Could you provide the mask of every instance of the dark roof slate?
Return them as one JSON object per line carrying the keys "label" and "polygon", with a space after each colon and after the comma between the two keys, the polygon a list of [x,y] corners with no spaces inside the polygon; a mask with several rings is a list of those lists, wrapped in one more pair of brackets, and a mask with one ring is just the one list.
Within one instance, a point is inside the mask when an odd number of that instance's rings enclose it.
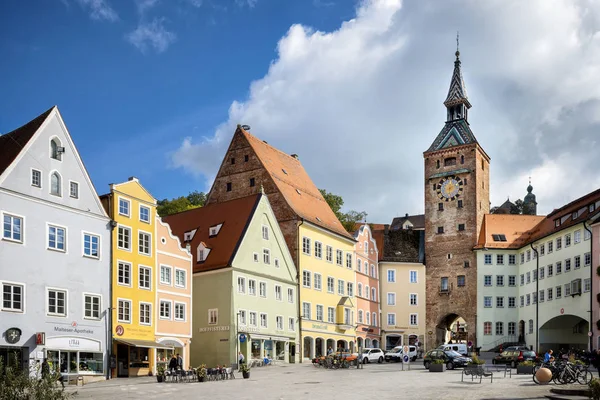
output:
{"label": "dark roof slate", "polygon": [[408,230],[389,230],[384,233],[383,257],[381,257],[380,261],[385,262],[399,262],[424,263],[424,231]]}

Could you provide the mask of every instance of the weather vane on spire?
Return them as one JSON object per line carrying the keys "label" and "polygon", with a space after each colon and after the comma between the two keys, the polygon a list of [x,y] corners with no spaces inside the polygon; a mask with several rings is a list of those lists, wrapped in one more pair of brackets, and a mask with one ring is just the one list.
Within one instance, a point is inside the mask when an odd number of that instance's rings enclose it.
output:
{"label": "weather vane on spire", "polygon": [[459,50],[459,31],[457,31],[457,35],[456,39],[457,45],[457,53]]}

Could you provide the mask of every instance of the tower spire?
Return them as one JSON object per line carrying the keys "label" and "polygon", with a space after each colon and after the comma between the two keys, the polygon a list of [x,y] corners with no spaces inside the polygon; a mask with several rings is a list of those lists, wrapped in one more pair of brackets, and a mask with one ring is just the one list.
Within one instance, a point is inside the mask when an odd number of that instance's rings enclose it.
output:
{"label": "tower spire", "polygon": [[468,109],[472,107],[468,99],[466,88],[462,75],[459,46],[459,33],[457,32],[456,42],[457,44],[457,49],[455,53],[456,59],[454,63],[454,69],[447,97],[444,103],[448,111],[447,114],[447,120],[449,121],[462,119],[467,120]]}

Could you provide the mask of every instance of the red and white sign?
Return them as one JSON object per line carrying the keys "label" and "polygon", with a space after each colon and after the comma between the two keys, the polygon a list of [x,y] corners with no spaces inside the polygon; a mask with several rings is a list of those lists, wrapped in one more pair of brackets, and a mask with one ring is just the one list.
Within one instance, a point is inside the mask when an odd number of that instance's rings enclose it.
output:
{"label": "red and white sign", "polygon": [[118,336],[122,336],[124,334],[124,330],[123,326],[119,325],[117,326],[115,331]]}
{"label": "red and white sign", "polygon": [[561,315],[564,314],[564,308],[562,308],[561,307],[560,312]]}
{"label": "red and white sign", "polygon": [[36,333],[36,345],[45,345],[45,333],[43,332],[40,332]]}

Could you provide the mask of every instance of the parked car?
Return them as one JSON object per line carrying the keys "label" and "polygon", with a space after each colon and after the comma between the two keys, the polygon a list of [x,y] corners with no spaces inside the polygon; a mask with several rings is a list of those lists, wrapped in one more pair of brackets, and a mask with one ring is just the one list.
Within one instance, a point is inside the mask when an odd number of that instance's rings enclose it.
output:
{"label": "parked car", "polygon": [[508,350],[504,351],[493,359],[492,362],[494,364],[509,364],[512,368],[516,368],[519,363],[525,361],[537,361],[537,356],[535,352],[530,350]]}
{"label": "parked car", "polygon": [[342,351],[344,352],[336,352],[336,355],[340,357],[344,358],[349,362],[354,362],[358,357],[359,356],[355,353],[351,353],[347,351]]}
{"label": "parked car", "polygon": [[506,351],[529,351],[530,349],[526,346],[510,346],[505,349],[502,350]]}
{"label": "parked car", "polygon": [[439,346],[438,349],[455,351],[463,355],[464,356],[468,356],[468,352],[467,345],[463,343],[455,343],[453,344],[447,344]]}
{"label": "parked car", "polygon": [[[391,350],[386,353],[385,354],[384,358],[387,363],[393,361],[398,362],[402,361],[404,355],[403,350],[403,346],[396,346]],[[409,352],[408,354],[411,361],[413,362],[417,360],[417,347],[409,344]]]}
{"label": "parked car", "polygon": [[423,361],[423,365],[428,369],[433,360],[442,359],[446,365],[446,369],[451,370],[458,367],[465,367],[472,359],[461,354],[455,351],[450,350],[434,349],[436,350],[431,350],[425,354]]}
{"label": "parked car", "polygon": [[378,348],[364,348],[363,351],[362,355],[363,359],[363,363],[368,363],[373,362],[382,363],[384,359],[384,354],[382,350]]}

